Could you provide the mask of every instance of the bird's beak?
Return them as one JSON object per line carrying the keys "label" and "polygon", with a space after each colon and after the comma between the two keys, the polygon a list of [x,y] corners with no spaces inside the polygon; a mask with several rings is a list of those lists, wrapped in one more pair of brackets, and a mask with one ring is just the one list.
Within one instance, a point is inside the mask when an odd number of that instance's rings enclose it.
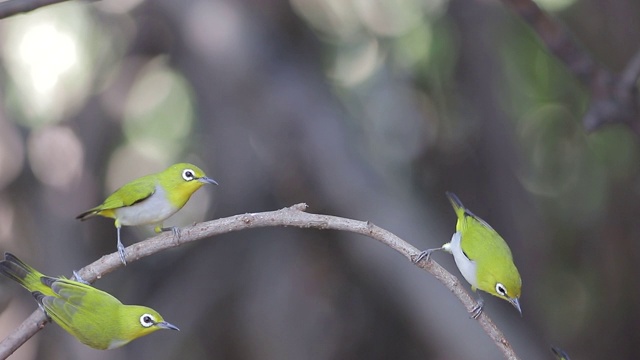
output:
{"label": "bird's beak", "polygon": [[197,178],[197,180],[203,183],[214,184],[214,185],[218,185],[218,183],[214,180],[205,176]]}
{"label": "bird's beak", "polygon": [[161,322],[156,323],[156,326],[160,327],[158,328],[180,331],[179,328],[165,321],[162,321],[162,322]]}
{"label": "bird's beak", "polygon": [[518,298],[511,298],[507,300],[519,311],[519,312],[522,317],[522,311],[519,302]]}

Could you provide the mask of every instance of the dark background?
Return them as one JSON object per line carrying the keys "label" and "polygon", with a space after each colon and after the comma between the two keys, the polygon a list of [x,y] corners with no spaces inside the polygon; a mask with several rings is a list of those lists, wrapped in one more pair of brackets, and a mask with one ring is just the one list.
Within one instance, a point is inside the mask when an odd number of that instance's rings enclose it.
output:
{"label": "dark background", "polygon": [[[497,1],[449,0],[293,0],[289,1],[173,0],[109,0],[92,3],[71,1],[0,21],[0,251],[11,251],[48,275],[69,274],[115,249],[116,232],[110,219],[95,219],[82,223],[73,219],[127,181],[184,160],[197,164],[221,185],[205,187],[166,225],[179,225],[248,212],[269,211],[305,201],[312,212],[372,221],[421,249],[439,246],[450,239],[456,218],[443,192],[454,191],[467,206],[497,229],[510,245],[523,278],[522,319],[508,303],[485,295],[486,311],[507,336],[522,359],[551,359],[550,345],[560,346],[576,359],[633,359],[640,342],[639,238],[639,150],[636,136],[624,126],[609,126],[588,135],[580,124],[589,103],[588,93],[518,17]],[[501,354],[447,288],[397,253],[369,238],[332,231],[266,228],[218,236],[134,262],[94,283],[125,302],[152,306],[183,331],[159,332],[112,351],[96,351],[82,345],[55,325],[44,328],[12,357],[22,359],[499,359]],[[595,60],[616,71],[623,69],[640,44],[640,3],[634,0],[548,0],[539,3],[565,24]],[[37,306],[28,293],[9,281],[1,281],[0,296],[7,308],[0,316],[0,337],[13,329]],[[123,228],[125,246],[152,235],[149,228]],[[451,255],[434,254],[434,258],[458,277]]]}

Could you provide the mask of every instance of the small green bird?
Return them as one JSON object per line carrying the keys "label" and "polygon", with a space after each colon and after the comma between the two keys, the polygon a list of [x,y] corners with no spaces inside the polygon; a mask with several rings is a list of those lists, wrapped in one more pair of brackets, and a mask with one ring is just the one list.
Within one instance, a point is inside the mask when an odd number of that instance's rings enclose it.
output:
{"label": "small green bird", "polygon": [[48,317],[84,344],[99,350],[118,348],[136,339],[162,329],[180,330],[175,326],[166,322],[158,312],[148,307],[133,305],[123,305],[119,300],[107,293],[88,285],[61,277],[57,278],[44,275],[23,262],[10,253],[5,253],[5,260],[0,261],[0,273],[17,282],[32,293],[40,307]]}
{"label": "small green bird", "polygon": [[129,182],[114,192],[101,204],[77,216],[76,219],[85,220],[97,215],[115,219],[115,225],[117,229],[117,247],[122,263],[126,265],[126,258],[125,249],[120,238],[120,226],[155,225],[154,231],[172,230],[175,236],[179,235],[177,228],[163,228],[163,221],[170,217],[183,207],[190,198],[192,194],[205,184],[218,184],[215,180],[208,178],[202,170],[193,164],[185,163],[177,163],[159,173],[145,176]]}
{"label": "small green bird", "polygon": [[[446,192],[457,216],[456,232],[452,237],[451,241],[445,244],[441,248],[429,249],[423,252],[415,259],[416,263],[426,257],[428,262],[431,252],[438,250],[445,250],[453,255],[456,264],[463,276],[471,285],[474,292],[478,289],[508,301],[522,314],[519,299],[521,292],[521,277],[513,261],[512,254],[506,242],[490,225],[467,209],[454,193]],[[479,298],[478,303],[471,313],[474,319],[481,315],[483,304],[483,299]]]}

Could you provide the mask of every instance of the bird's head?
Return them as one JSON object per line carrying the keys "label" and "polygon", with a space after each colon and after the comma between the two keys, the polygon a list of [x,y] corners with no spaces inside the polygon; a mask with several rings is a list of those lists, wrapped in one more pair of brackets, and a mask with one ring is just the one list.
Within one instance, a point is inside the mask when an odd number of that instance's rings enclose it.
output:
{"label": "bird's head", "polygon": [[126,305],[120,310],[118,315],[121,319],[120,323],[121,333],[118,338],[112,340],[109,349],[120,347],[138,338],[162,329],[167,329],[179,331],[177,327],[165,321],[159,313],[153,309],[147,307],[134,305]]}
{"label": "bird's head", "polygon": [[489,281],[485,291],[489,292],[491,294],[507,301],[513,305],[519,312],[522,316],[522,312],[519,301],[521,293],[522,280],[518,271],[514,264],[510,261],[503,265],[495,267],[489,277]]}
{"label": "bird's head", "polygon": [[217,185],[216,181],[206,176],[203,170],[193,164],[185,163],[179,163],[171,166],[158,175],[158,180],[163,188],[167,191],[170,198],[181,207],[187,202],[192,194],[205,184],[212,184]]}

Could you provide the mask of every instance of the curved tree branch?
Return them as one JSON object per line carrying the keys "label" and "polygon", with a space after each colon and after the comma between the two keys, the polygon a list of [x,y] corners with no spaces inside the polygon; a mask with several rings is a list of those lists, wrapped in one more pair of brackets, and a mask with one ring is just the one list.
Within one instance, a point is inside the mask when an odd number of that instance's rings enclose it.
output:
{"label": "curved tree branch", "polygon": [[[303,228],[346,231],[364,235],[379,241],[397,251],[413,263],[420,251],[395,235],[371,223],[333,216],[305,213],[306,204],[297,204],[293,206],[275,211],[237,215],[192,225],[181,229],[179,239],[174,238],[172,232],[166,232],[130,246],[127,249],[127,261],[132,262],[155,253],[187,243],[222,234],[246,229],[277,226],[289,226]],[[0,343],[0,358],[5,359],[45,325],[47,321],[43,312],[37,309],[25,321]],[[429,262],[422,261],[416,265],[429,272],[453,292],[469,312],[475,306],[475,301],[455,277],[431,259]],[[122,266],[117,252],[104,256],[79,271],[79,275],[88,282],[92,282]],[[478,320],[484,330],[508,359],[518,359],[513,349],[502,333],[486,314],[482,313]]]}

